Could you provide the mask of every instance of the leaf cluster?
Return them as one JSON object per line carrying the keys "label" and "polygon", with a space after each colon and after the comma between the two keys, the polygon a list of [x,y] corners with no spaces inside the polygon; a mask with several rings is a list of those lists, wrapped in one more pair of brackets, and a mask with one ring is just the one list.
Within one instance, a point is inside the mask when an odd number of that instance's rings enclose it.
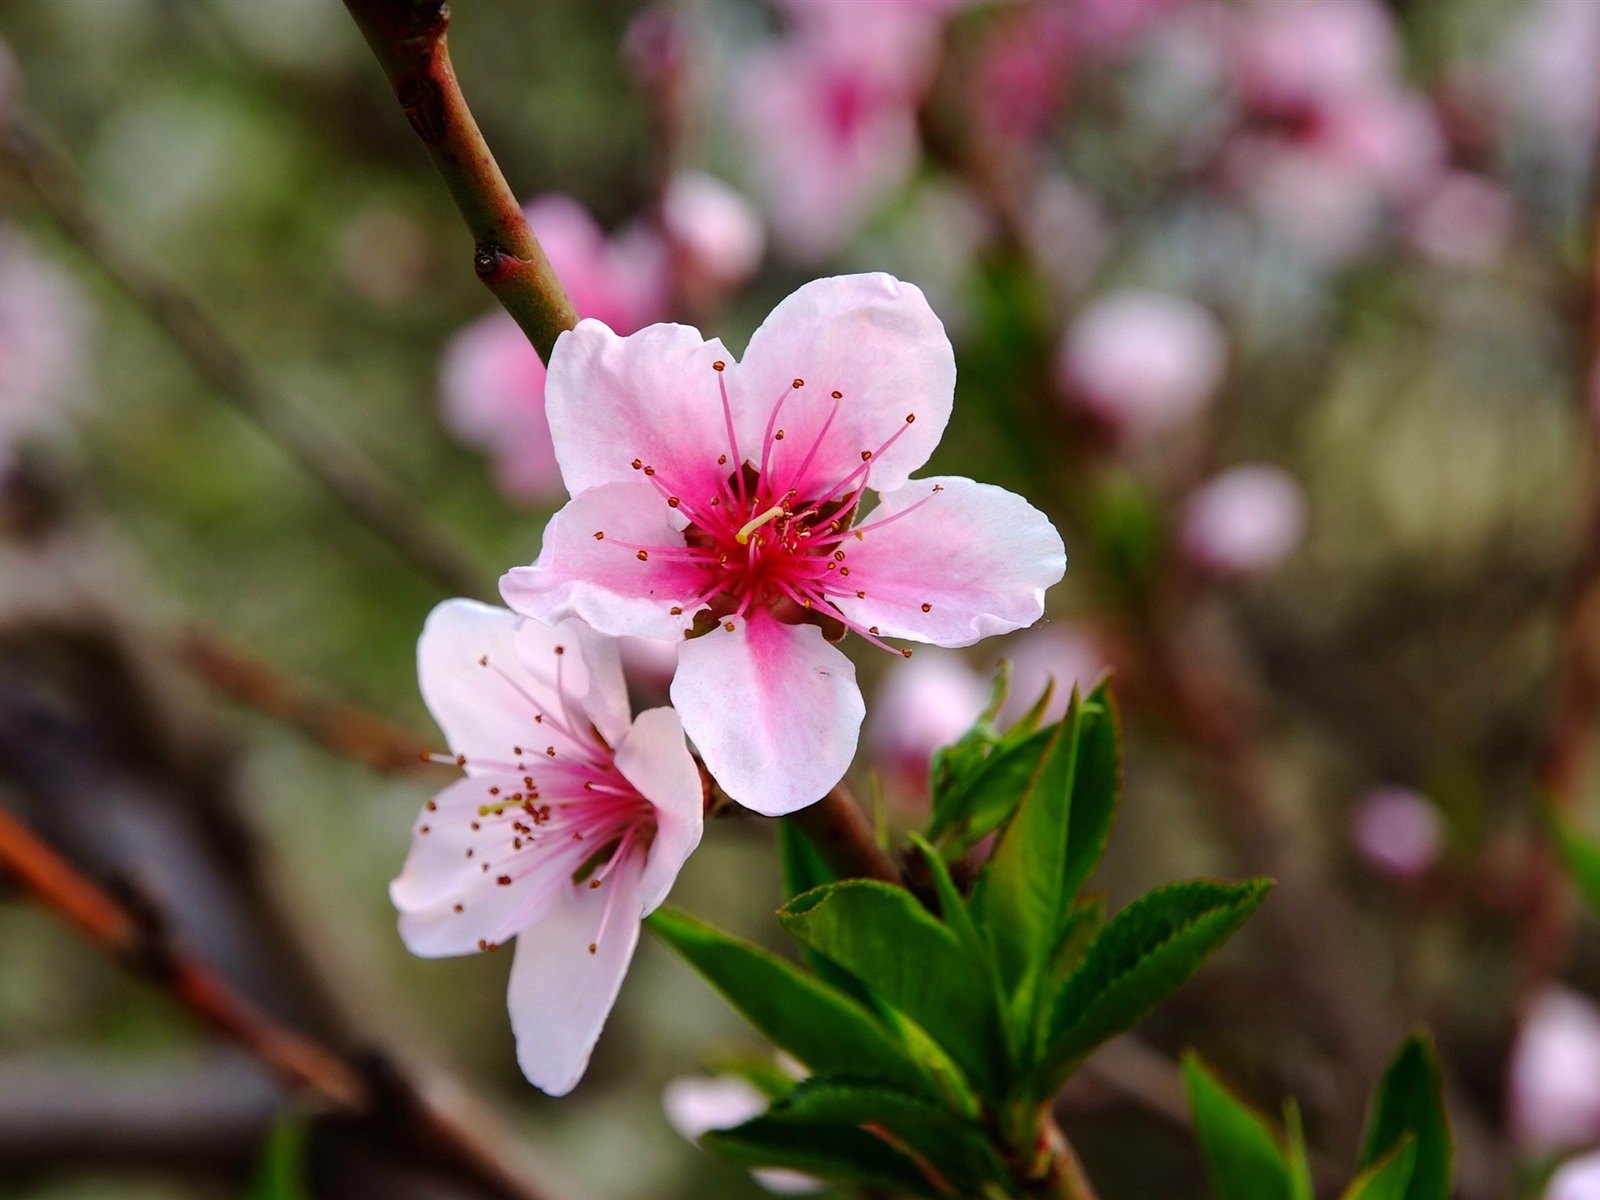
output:
{"label": "leaf cluster", "polygon": [[[781,852],[791,899],[777,913],[781,926],[798,942],[809,971],[678,912],[662,909],[649,923],[763,1034],[810,1072],[757,1119],[705,1136],[703,1144],[737,1163],[798,1169],[826,1179],[926,1197],[1020,1197],[1048,1164],[1040,1160],[1044,1119],[1055,1094],[1095,1047],[1131,1028],[1186,981],[1264,901],[1270,883],[1194,881],[1160,887],[1107,920],[1101,900],[1081,894],[1105,847],[1121,790],[1119,718],[1104,684],[1085,699],[1075,694],[1063,720],[1039,727],[1049,694],[1019,724],[1001,734],[991,725],[1001,694],[973,730],[934,758],[932,820],[908,853],[920,891],[876,881],[835,879],[804,838],[786,826]],[[993,836],[992,849],[974,870],[959,870],[978,841]]]}

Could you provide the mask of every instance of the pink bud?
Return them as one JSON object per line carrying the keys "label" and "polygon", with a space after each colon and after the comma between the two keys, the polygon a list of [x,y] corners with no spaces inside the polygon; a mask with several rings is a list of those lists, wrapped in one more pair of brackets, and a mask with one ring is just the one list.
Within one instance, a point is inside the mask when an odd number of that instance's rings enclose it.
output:
{"label": "pink bud", "polygon": [[1410,238],[1421,253],[1441,265],[1467,269],[1481,269],[1493,266],[1504,254],[1516,221],[1515,203],[1504,188],[1483,177],[1463,171],[1453,171],[1443,176],[1412,214],[1409,226]]}
{"label": "pink bud", "polygon": [[1553,1149],[1584,1146],[1600,1138],[1600,1009],[1588,998],[1559,986],[1539,994],[1528,1006],[1510,1060],[1508,1076],[1510,1126],[1519,1141],[1532,1149]]}
{"label": "pink bud", "polygon": [[662,224],[675,256],[676,265],[689,283],[699,284],[714,295],[742,286],[759,268],[765,247],[763,227],[754,209],[742,195],[708,173],[684,170],[674,177],[662,201]]}
{"label": "pink bud", "polygon": [[72,277],[36,251],[14,231],[0,226],[0,466],[4,466],[20,443],[35,436],[64,430],[75,386],[83,381],[86,357],[84,343],[88,322],[83,297]]}
{"label": "pink bud", "polygon": [[1407,788],[1391,786],[1373,789],[1359,803],[1354,817],[1352,833],[1356,848],[1367,865],[1376,872],[1402,882],[1414,881],[1425,875],[1437,863],[1443,846],[1444,830],[1438,811],[1427,798]]}
{"label": "pink bud", "polygon": [[1194,566],[1216,575],[1240,576],[1268,570],[1286,558],[1302,540],[1307,522],[1306,499],[1298,483],[1280,468],[1259,464],[1250,464],[1226,470],[1192,494],[1183,506],[1180,539],[1185,554]]}
{"label": "pink bud", "polygon": [[1394,79],[1399,49],[1392,19],[1378,0],[1306,0],[1301,2],[1258,5],[1241,37],[1239,48],[1239,81],[1246,102],[1258,107],[1287,111],[1328,103]]}
{"label": "pink bud", "polygon": [[1177,425],[1193,415],[1212,398],[1225,372],[1227,348],[1221,327],[1205,309],[1187,299],[1157,292],[1128,290],[1100,300],[1080,316],[1063,343],[1057,361],[1058,383],[1066,396],[1114,428],[1129,434],[1150,434]]}
{"label": "pink bud", "polygon": [[1543,1195],[1543,1200],[1600,1200],[1600,1152],[1595,1152],[1568,1161],[1552,1176]]}

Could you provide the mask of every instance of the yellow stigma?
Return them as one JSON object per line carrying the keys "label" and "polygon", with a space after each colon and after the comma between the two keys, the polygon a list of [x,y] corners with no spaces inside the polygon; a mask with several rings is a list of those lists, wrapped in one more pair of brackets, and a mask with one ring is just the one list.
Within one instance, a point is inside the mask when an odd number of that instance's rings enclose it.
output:
{"label": "yellow stigma", "polygon": [[750,535],[759,528],[784,512],[784,507],[780,504],[772,507],[756,516],[746,523],[735,535],[736,542],[741,545],[747,545]]}

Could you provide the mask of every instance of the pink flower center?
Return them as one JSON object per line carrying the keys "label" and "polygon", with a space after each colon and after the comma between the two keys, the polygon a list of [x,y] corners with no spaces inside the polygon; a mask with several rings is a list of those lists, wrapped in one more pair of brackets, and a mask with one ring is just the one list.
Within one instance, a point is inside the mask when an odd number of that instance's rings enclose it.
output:
{"label": "pink flower center", "polygon": [[[640,458],[632,463],[688,521],[682,546],[649,546],[609,539],[620,549],[632,551],[642,563],[659,557],[698,569],[704,588],[688,602],[671,607],[671,614],[697,613],[696,625],[704,630],[719,620],[729,632],[755,609],[764,609],[782,622],[844,626],[884,649],[895,650],[877,637],[877,627],[864,627],[848,619],[832,601],[841,596],[867,597],[865,581],[851,576],[850,548],[874,529],[903,518],[944,489],[935,484],[928,496],[894,515],[855,526],[871,462],[894,444],[915,421],[914,412],[876,449],[862,449],[859,464],[831,485],[810,480],[807,473],[832,428],[844,396],[832,391],[833,408],[793,470],[782,470],[773,460],[773,449],[787,437],[781,422],[785,399],[806,384],[797,377],[775,402],[764,435],[759,466],[742,458],[722,372],[725,364],[716,362],[729,448],[716,462],[729,469],[712,495],[689,497]],[[608,540],[604,531],[595,531],[596,540]],[[910,658],[909,648],[897,651]]]}
{"label": "pink flower center", "polygon": [[[501,888],[530,880],[513,910],[501,921],[493,936],[480,940],[480,949],[491,950],[526,926],[562,887],[602,888],[631,856],[645,856],[658,830],[655,809],[616,767],[613,750],[566,692],[562,663],[566,647],[556,646],[556,704],[554,712],[529,693],[515,677],[485,655],[479,658],[479,666],[496,674],[525,700],[533,713],[525,744],[506,746],[504,758],[456,756],[446,760],[484,775],[481,796],[428,803],[440,820],[467,824],[471,835],[463,853]],[[596,942],[608,927],[619,889],[611,889]],[[418,832],[430,833],[429,823]]]}

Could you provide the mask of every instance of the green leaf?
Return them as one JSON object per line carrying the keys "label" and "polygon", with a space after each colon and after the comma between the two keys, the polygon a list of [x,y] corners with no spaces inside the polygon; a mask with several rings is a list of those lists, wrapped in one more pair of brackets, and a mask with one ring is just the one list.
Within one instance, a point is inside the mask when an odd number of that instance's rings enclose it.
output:
{"label": "green leaf", "polygon": [[1452,1173],[1452,1142],[1443,1102],[1442,1083],[1436,1056],[1430,1039],[1420,1032],[1407,1039],[1391,1062],[1377,1088],[1368,1115],[1359,1164],[1367,1168],[1387,1156],[1408,1136],[1415,1144],[1415,1163],[1404,1196],[1405,1200],[1448,1200]]}
{"label": "green leaf", "polygon": [[1585,835],[1566,815],[1552,809],[1549,814],[1553,836],[1570,876],[1582,896],[1593,912],[1600,914],[1600,843]]}
{"label": "green leaf", "polygon": [[819,886],[837,881],[837,876],[802,831],[789,820],[781,820],[778,824],[778,843],[785,901]]}
{"label": "green leaf", "polygon": [[701,1146],[729,1161],[747,1167],[781,1167],[799,1171],[833,1182],[886,1189],[893,1193],[935,1198],[941,1195],[913,1159],[875,1135],[846,1122],[793,1122],[768,1114],[731,1129],[709,1132],[700,1139]]}
{"label": "green leaf", "polygon": [[966,953],[975,961],[983,961],[986,970],[992,969],[988,961],[988,946],[973,920],[966,901],[956,886],[944,861],[937,850],[917,832],[911,832],[906,836],[922,857],[933,881],[940,908],[940,918],[957,938]]}
{"label": "green leaf", "polygon": [[991,941],[1003,986],[1016,997],[1013,1010],[1025,1040],[1030,1043],[1037,1025],[1038,995],[1061,941],[1073,922],[1073,900],[1103,851],[1117,797],[1120,775],[1116,721],[1104,686],[1084,702],[1074,692],[1068,714],[1056,727],[974,890],[972,911]]}
{"label": "green leaf", "polygon": [[1362,1172],[1343,1194],[1342,1200],[1407,1200],[1418,1155],[1418,1147],[1409,1134],[1393,1147],[1388,1154]]}
{"label": "green leaf", "polygon": [[792,901],[778,912],[781,925],[797,940],[845,970],[869,990],[922,1027],[980,1087],[994,1087],[1005,1057],[992,990],[984,978],[983,963],[970,960],[957,935],[932,915],[904,888],[876,881],[854,880],[820,887]]}
{"label": "green leaf", "polygon": [[919,1093],[937,1096],[939,1089],[899,1042],[860,1003],[825,982],[807,976],[791,964],[751,944],[735,939],[677,910],[662,907],[645,920],[648,926],[687,960],[763,1035],[815,1072],[843,1072],[883,1079]]}
{"label": "green leaf", "polygon": [[934,817],[929,829],[929,837],[938,841],[949,841],[961,850],[980,839],[1011,816],[1056,730],[1053,725],[1007,745],[997,745],[987,757],[951,782],[947,797],[935,804]]}
{"label": "green leaf", "polygon": [[892,1143],[951,1185],[960,1196],[978,1193],[987,1184],[1007,1181],[1009,1174],[983,1127],[919,1098],[857,1079],[813,1077],[801,1082],[769,1115],[791,1121],[845,1122],[884,1131]]}
{"label": "green leaf", "polygon": [[1110,920],[1086,951],[1082,962],[1056,995],[1052,1008],[1047,1045],[1037,1082],[1040,1097],[1053,1094],[1087,1053],[1099,1044],[1133,1027],[1161,1001],[1177,990],[1243,923],[1261,904],[1271,887],[1269,880],[1257,879],[1238,884],[1198,881],[1170,885],[1143,896]]}
{"label": "green leaf", "polygon": [[305,1179],[305,1164],[306,1122],[300,1114],[285,1112],[274,1124],[266,1139],[250,1188],[249,1200],[302,1200],[309,1195]]}
{"label": "green leaf", "polygon": [[1195,1129],[1214,1196],[1219,1200],[1296,1200],[1296,1184],[1288,1153],[1265,1119],[1227,1089],[1205,1066],[1197,1056],[1190,1054],[1183,1061],[1183,1074],[1195,1120]]}
{"label": "green leaf", "polygon": [[1287,1152],[1291,1178],[1291,1193],[1294,1200],[1314,1200],[1314,1185],[1299,1107],[1291,1100],[1287,1100],[1284,1107]]}

